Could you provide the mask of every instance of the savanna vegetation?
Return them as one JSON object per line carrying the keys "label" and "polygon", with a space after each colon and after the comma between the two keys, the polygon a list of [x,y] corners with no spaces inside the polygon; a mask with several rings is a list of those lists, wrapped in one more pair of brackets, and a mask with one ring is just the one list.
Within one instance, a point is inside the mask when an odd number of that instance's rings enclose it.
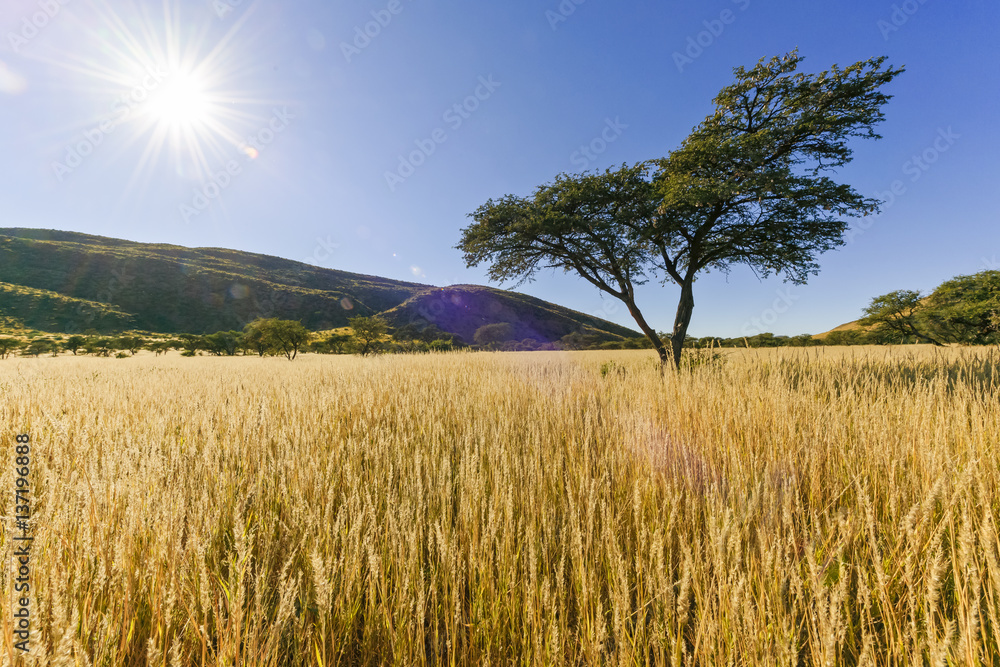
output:
{"label": "savanna vegetation", "polygon": [[[526,664],[823,665],[1000,664],[1000,456],[1000,356],[995,349],[923,347],[727,351],[687,370],[662,375],[651,352],[353,356],[214,360],[145,356],[114,365],[91,357],[16,359],[0,364],[0,438],[27,431],[33,436],[32,500],[35,504],[33,659],[39,664],[140,665]],[[12,660],[11,619],[4,605],[0,625],[5,660]],[[13,467],[3,467],[0,484],[12,489]],[[3,568],[0,593],[6,600],[12,580]],[[11,548],[5,523],[0,548]]]}

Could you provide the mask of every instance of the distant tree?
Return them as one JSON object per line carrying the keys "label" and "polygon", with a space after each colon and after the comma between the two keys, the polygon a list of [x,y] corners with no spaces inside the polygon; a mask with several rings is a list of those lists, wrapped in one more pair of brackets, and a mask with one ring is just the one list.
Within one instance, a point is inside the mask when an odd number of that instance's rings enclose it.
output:
{"label": "distant tree", "polygon": [[47,352],[51,352],[53,349],[53,342],[46,338],[36,338],[28,343],[28,344],[24,349],[24,354],[30,356],[37,357]]}
{"label": "distant tree", "polygon": [[256,352],[262,357],[269,353],[280,353],[290,360],[295,359],[299,351],[308,343],[311,334],[300,322],[275,318],[260,318],[246,325],[243,337],[243,344]]}
{"label": "distant tree", "polygon": [[82,349],[86,342],[86,338],[79,335],[72,335],[63,344],[63,349],[71,352],[76,357],[78,350]]}
{"label": "distant tree", "polygon": [[150,350],[157,356],[164,354],[171,349],[172,346],[170,341],[164,340],[157,340],[149,343],[148,348]]}
{"label": "distant tree", "polygon": [[349,325],[352,330],[352,341],[355,351],[364,356],[382,351],[382,340],[388,332],[388,325],[385,319],[377,315],[372,316],[359,316],[349,319]]}
{"label": "distant tree", "polygon": [[800,334],[789,339],[788,345],[795,347],[809,347],[818,345],[819,341],[813,338],[813,336],[809,334]]}
{"label": "distant tree", "polygon": [[203,336],[194,334],[181,334],[178,339],[179,345],[183,350],[182,355],[187,356],[195,356],[201,350],[208,349]]}
{"label": "distant tree", "polygon": [[217,356],[234,356],[241,346],[242,342],[243,333],[234,331],[220,331],[204,337],[205,343],[210,353]]}
{"label": "distant tree", "polygon": [[483,347],[494,347],[514,339],[514,333],[513,326],[509,323],[504,322],[498,323],[488,324],[478,328],[473,335],[473,339],[476,345]]}
{"label": "distant tree", "polygon": [[329,352],[335,354],[344,354],[347,350],[348,346],[351,341],[351,335],[339,333],[333,333],[326,340],[326,345]]}
{"label": "distant tree", "polygon": [[114,339],[107,337],[100,337],[95,339],[90,340],[87,344],[96,356],[106,357],[110,356],[111,351],[115,348],[115,343]]}
{"label": "distant tree", "polygon": [[428,349],[433,352],[444,352],[454,350],[454,342],[450,339],[437,339],[428,343]]}
{"label": "distant tree", "polygon": [[268,321],[265,330],[272,341],[273,346],[283,354],[290,361],[295,359],[300,349],[307,344],[310,338],[310,333],[299,321],[274,319]]}
{"label": "distant tree", "polygon": [[271,352],[272,343],[265,332],[264,319],[258,319],[248,323],[244,329],[244,333],[242,341],[243,347],[255,353],[262,357]]}
{"label": "distant tree", "polygon": [[115,349],[126,351],[132,356],[145,346],[146,342],[142,337],[131,335],[125,335],[117,338],[115,342]]}
{"label": "distant tree", "polygon": [[[795,284],[818,272],[817,255],[843,244],[848,219],[877,212],[880,201],[864,197],[849,185],[836,183],[825,174],[848,164],[854,155],[847,142],[853,138],[878,139],[874,127],[883,120],[882,106],[891,98],[880,90],[903,71],[886,66],[882,57],[815,74],[797,73],[802,58],[794,51],[786,56],[760,61],[753,69],[734,69],[735,81],[716,95],[714,111],[668,157],[601,173],[573,176],[562,174],[527,198],[510,195],[486,203],[471,215],[475,223],[464,229],[459,246],[469,267],[487,263],[491,280],[522,282],[532,279],[540,269],[553,268],[575,273],[602,291],[622,301],[658,353],[662,364],[679,364],[694,306],[693,282],[707,270],[729,271],[733,265],[746,264],[760,276],[779,274]],[[673,281],[681,289],[668,351],[664,339],[648,324],[636,301],[636,287],[653,278]]]}
{"label": "distant tree", "polygon": [[860,345],[867,342],[864,333],[858,329],[850,329],[829,332],[822,341],[824,345],[840,346],[849,345]]}
{"label": "distant tree", "polygon": [[636,349],[651,348],[650,341],[644,337],[632,337],[624,340],[622,344],[623,349]]}
{"label": "distant tree", "polygon": [[871,302],[864,310],[864,316],[859,322],[862,326],[873,327],[876,334],[890,332],[898,334],[901,340],[911,336],[924,341],[940,346],[942,342],[930,334],[922,324],[924,307],[921,302],[922,298],[920,292],[909,290],[897,290],[875,298]]}
{"label": "distant tree", "polygon": [[17,351],[23,346],[23,342],[17,339],[6,337],[0,339],[0,359],[5,359],[12,353]]}
{"label": "distant tree", "polygon": [[595,349],[600,345],[601,341],[600,337],[592,334],[584,334],[580,332],[573,332],[562,337],[559,341],[562,348],[568,350],[580,350]]}
{"label": "distant tree", "polygon": [[1000,271],[988,270],[973,275],[956,277],[938,286],[927,299],[926,321],[939,337],[949,341],[963,344],[982,345],[1000,343]]}
{"label": "distant tree", "polygon": [[394,340],[399,341],[409,341],[419,339],[421,338],[421,332],[415,323],[409,323],[392,331],[391,335]]}

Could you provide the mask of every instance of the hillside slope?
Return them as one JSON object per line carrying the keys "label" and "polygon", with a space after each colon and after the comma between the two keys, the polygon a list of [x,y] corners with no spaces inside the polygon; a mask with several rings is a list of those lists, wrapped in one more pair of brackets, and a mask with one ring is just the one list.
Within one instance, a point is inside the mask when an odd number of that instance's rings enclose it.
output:
{"label": "hillside slope", "polygon": [[241,328],[257,317],[277,317],[298,320],[311,330],[326,330],[346,326],[350,317],[384,313],[394,326],[432,324],[471,343],[475,329],[487,323],[510,322],[518,339],[531,338],[547,343],[573,332],[594,334],[606,341],[640,335],[630,329],[518,293],[470,285],[441,288],[318,267],[277,257],[217,248],[188,248],[164,244],[150,244],[62,231],[0,227],[0,317],[19,321],[31,328],[68,333],[132,329],[164,333],[204,333]]}
{"label": "hillside slope", "polygon": [[617,340],[641,335],[627,328],[526,295],[487,287],[471,285],[457,285],[449,287],[425,289],[383,315],[395,326],[416,325],[420,327],[431,324],[456,335],[471,345],[476,329],[487,324],[511,323],[513,327],[513,339],[520,340],[530,338],[542,343],[553,342],[568,334],[576,332],[598,336],[602,340]]}
{"label": "hillside slope", "polygon": [[[393,307],[429,286],[327,269],[269,256],[216,248],[186,248],[163,244],[146,244],[68,232],[0,228],[0,282],[46,291],[77,299],[105,304],[132,316],[133,328],[168,333],[202,333],[242,328],[246,322],[262,316],[280,316],[300,320],[311,330],[345,326],[350,316],[374,314]],[[85,312],[64,326],[64,330],[106,329]]]}

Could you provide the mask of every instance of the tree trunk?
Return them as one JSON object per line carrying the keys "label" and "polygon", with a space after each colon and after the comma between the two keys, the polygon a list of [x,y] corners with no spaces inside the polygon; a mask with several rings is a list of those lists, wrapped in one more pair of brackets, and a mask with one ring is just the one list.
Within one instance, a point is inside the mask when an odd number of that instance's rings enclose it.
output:
{"label": "tree trunk", "polygon": [[630,313],[642,332],[650,341],[657,352],[660,359],[661,369],[668,363],[669,359],[668,353],[664,344],[655,331],[648,325],[639,309],[631,299],[623,299]]}
{"label": "tree trunk", "polygon": [[694,304],[693,293],[693,280],[689,278],[682,284],[681,294],[677,309],[671,341],[672,355],[675,368],[680,369],[681,355],[689,324],[692,316]]}

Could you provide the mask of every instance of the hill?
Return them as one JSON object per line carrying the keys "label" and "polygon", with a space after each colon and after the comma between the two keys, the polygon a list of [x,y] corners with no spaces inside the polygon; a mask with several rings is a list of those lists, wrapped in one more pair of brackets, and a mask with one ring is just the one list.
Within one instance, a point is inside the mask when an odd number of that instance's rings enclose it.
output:
{"label": "hill", "polygon": [[834,332],[849,331],[864,331],[867,329],[862,326],[858,320],[855,320],[838,326],[828,331],[818,334],[813,335],[813,339],[822,340]]}
{"label": "hill", "polygon": [[30,328],[67,333],[89,331],[109,332],[130,329],[163,333],[204,333],[241,328],[258,317],[277,317],[298,320],[313,331],[347,326],[349,317],[385,313],[392,323],[432,323],[470,343],[475,329],[485,323],[510,322],[518,334],[546,342],[576,330],[610,340],[639,335],[627,328],[524,295],[478,286],[442,288],[325,268],[271,256],[219,248],[188,248],[174,245],[142,243],[64,231],[0,227],[0,318],[17,321]]}
{"label": "hill", "polygon": [[445,288],[432,288],[418,293],[384,314],[393,326],[412,324],[421,327],[432,324],[443,330],[458,336],[467,343],[472,343],[475,330],[484,325],[504,322],[513,324],[513,338],[517,340],[532,338],[539,342],[553,342],[570,333],[592,334],[607,340],[635,337],[641,335],[624,327],[526,295],[487,287],[471,285],[457,285]]}

